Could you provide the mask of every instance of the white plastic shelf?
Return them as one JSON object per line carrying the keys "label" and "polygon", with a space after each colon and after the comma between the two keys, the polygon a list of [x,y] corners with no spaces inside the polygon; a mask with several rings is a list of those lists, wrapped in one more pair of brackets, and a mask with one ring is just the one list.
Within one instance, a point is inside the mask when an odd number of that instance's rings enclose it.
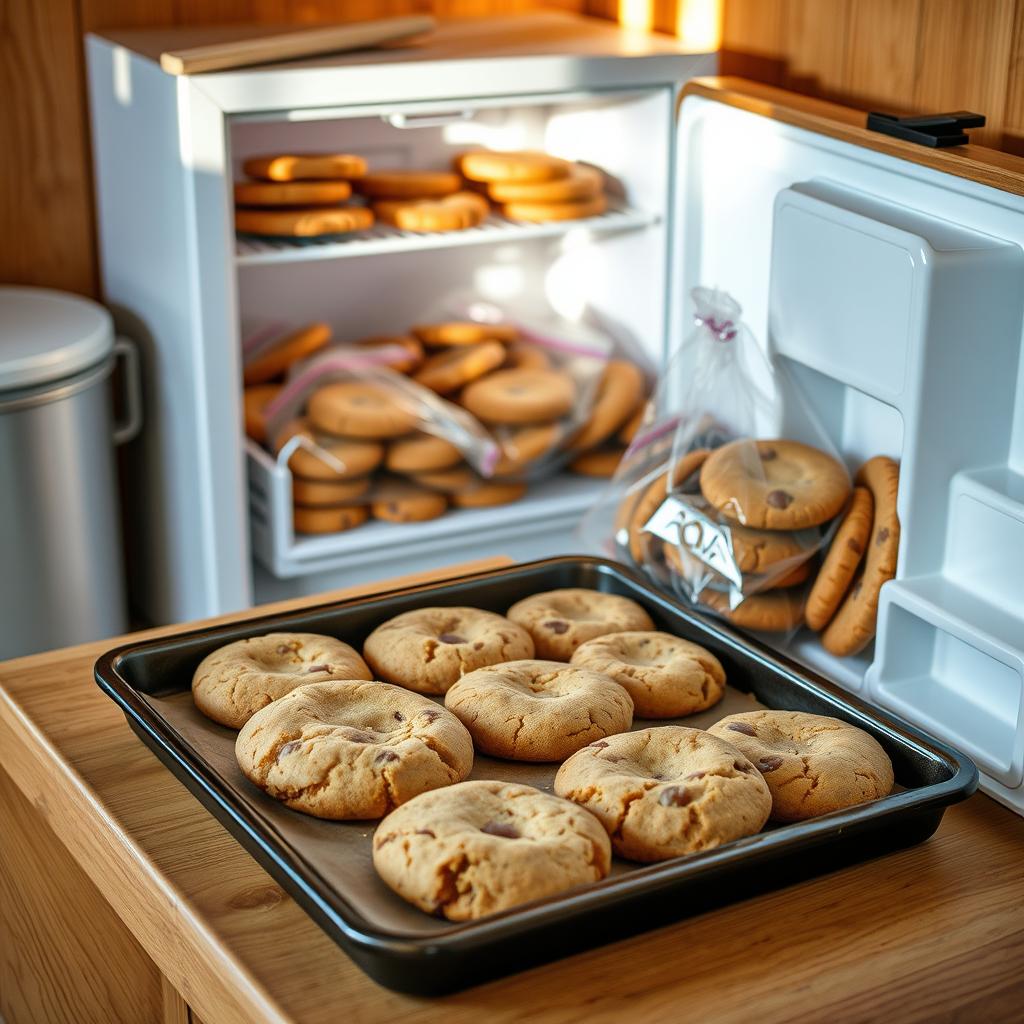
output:
{"label": "white plastic shelf", "polygon": [[[530,550],[538,550],[538,537],[550,537],[556,547],[563,547],[586,509],[594,504],[607,482],[566,473],[530,486],[524,498],[510,504],[480,509],[451,509],[436,520],[403,524],[372,521],[351,530],[325,535],[295,535],[292,525],[291,474],[260,447],[247,440],[253,553],[260,564],[279,580],[343,570],[352,575],[365,566],[371,566],[378,577],[401,574],[411,564],[419,564],[425,551],[442,566],[456,557],[465,561],[506,552],[520,539],[530,539]],[[533,557],[569,552],[544,550]]]}
{"label": "white plastic shelf", "polygon": [[650,212],[619,205],[598,216],[560,222],[532,223],[514,221],[493,213],[481,226],[458,231],[425,233],[405,231],[381,223],[368,230],[343,236],[334,235],[307,239],[276,239],[246,235],[236,236],[235,265],[244,266],[322,260],[406,252],[567,236],[588,237],[644,228],[658,223],[660,217]]}

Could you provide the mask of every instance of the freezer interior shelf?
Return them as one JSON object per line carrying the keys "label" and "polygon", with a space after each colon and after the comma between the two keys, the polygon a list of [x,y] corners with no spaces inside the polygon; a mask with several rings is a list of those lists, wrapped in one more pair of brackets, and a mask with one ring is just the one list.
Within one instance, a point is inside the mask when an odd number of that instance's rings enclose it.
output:
{"label": "freezer interior shelf", "polygon": [[342,236],[334,235],[308,239],[272,238],[238,234],[236,241],[236,262],[239,266],[361,256],[544,238],[565,237],[569,240],[642,228],[658,223],[659,217],[654,213],[625,206],[615,206],[598,216],[567,221],[529,223],[510,220],[494,213],[480,226],[459,231],[424,233],[411,232],[380,224],[366,231]]}

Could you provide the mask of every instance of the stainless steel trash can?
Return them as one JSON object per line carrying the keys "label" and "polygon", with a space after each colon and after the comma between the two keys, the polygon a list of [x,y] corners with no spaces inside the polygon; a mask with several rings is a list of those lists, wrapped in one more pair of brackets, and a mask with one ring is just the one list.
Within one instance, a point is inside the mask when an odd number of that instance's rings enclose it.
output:
{"label": "stainless steel trash can", "polygon": [[[127,617],[113,446],[136,435],[142,418],[135,349],[126,339],[115,339],[110,313],[94,302],[46,289],[0,287],[0,660],[125,632]],[[123,422],[115,423],[110,378],[117,360],[124,360]]]}

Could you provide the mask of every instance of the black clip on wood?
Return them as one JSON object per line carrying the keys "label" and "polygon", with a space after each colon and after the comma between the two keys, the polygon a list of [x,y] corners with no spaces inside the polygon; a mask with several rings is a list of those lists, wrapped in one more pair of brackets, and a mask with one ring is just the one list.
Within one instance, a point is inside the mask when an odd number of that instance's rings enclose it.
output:
{"label": "black clip on wood", "polygon": [[949,113],[904,117],[878,112],[868,113],[866,128],[904,140],[931,147],[948,147],[967,144],[969,139],[965,129],[985,126],[986,119],[984,115],[963,111]]}

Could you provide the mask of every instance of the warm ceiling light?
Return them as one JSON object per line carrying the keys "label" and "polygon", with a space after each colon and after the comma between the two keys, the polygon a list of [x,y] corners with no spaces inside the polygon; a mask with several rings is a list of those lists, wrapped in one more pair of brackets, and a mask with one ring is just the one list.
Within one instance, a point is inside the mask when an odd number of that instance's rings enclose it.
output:
{"label": "warm ceiling light", "polygon": [[624,27],[629,29],[650,30],[653,26],[653,0],[619,0],[617,17],[620,24]]}
{"label": "warm ceiling light", "polygon": [[698,52],[711,52],[720,49],[722,34],[722,0],[677,0],[678,5],[675,28],[675,34],[686,48]]}

